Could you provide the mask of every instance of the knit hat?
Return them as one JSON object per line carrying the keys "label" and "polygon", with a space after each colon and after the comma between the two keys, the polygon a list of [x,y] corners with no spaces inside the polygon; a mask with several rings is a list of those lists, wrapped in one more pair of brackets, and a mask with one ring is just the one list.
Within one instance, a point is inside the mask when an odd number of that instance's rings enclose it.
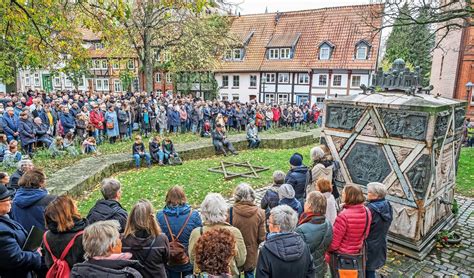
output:
{"label": "knit hat", "polygon": [[301,166],[303,161],[303,157],[302,155],[298,153],[294,153],[291,157],[289,163],[291,164],[289,165],[296,166]]}
{"label": "knit hat", "polygon": [[311,158],[314,161],[318,161],[324,158],[325,154],[321,147],[315,147],[313,148],[312,148],[310,152]]}
{"label": "knit hat", "polygon": [[295,192],[291,184],[284,184],[280,186],[278,190],[279,199],[281,200],[286,198],[289,199],[293,199],[295,196]]}

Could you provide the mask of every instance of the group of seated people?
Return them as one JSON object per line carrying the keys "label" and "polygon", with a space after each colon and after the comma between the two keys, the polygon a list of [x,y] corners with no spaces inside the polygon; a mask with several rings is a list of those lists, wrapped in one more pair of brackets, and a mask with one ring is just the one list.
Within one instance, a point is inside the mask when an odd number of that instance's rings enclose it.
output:
{"label": "group of seated people", "polygon": [[140,135],[136,135],[134,143],[132,146],[132,150],[133,158],[135,162],[135,166],[137,169],[140,168],[141,160],[144,159],[146,163],[147,167],[151,167],[152,162],[158,163],[158,165],[162,166],[166,164],[173,165],[178,165],[182,163],[177,152],[176,151],[173,143],[169,137],[162,140],[159,135],[155,136],[150,140],[149,144],[149,148],[150,152],[147,152],[144,144]]}
{"label": "group of seated people", "polygon": [[[318,175],[303,187],[302,198],[298,177],[295,173],[303,167],[301,154],[295,154],[290,158],[290,172],[275,171],[273,175],[273,185],[267,189],[260,204],[256,203],[256,193],[249,184],[243,183],[236,187],[233,194],[234,203],[231,207],[219,193],[209,193],[201,203],[199,212],[189,205],[183,188],[175,185],[167,191],[164,208],[156,212],[149,200],[141,199],[127,212],[120,203],[122,190],[120,182],[111,178],[103,180],[101,187],[102,199],[97,201],[84,219],[80,214],[73,199],[67,195],[51,196],[45,188],[45,177],[41,170],[30,168],[23,172],[17,190],[0,184],[0,242],[0,277],[27,277],[34,272],[40,276],[57,268],[59,263],[71,269],[71,277],[194,277],[238,277],[242,274],[247,277],[325,277],[328,267],[334,277],[339,277],[336,257],[346,254],[359,254],[366,242],[367,248],[367,261],[364,269],[366,277],[375,277],[375,270],[384,265],[387,251],[386,237],[393,217],[390,203],[385,199],[386,187],[380,183],[368,183],[366,197],[358,185],[346,184],[342,191],[340,207],[335,200],[331,179],[321,175],[332,175],[329,155],[324,154],[323,148],[318,147],[310,150],[314,166],[306,167],[308,175]],[[42,247],[34,251],[21,250],[32,225],[45,231]],[[6,182],[0,175],[0,182]]]}

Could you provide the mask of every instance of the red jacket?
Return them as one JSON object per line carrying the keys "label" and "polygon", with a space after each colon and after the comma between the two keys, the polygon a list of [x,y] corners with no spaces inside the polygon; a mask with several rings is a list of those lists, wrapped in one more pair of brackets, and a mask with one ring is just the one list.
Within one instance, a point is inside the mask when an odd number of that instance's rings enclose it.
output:
{"label": "red jacket", "polygon": [[97,112],[94,110],[90,112],[90,122],[95,128],[100,130],[104,129],[103,123],[104,121],[104,115],[101,111]]}
{"label": "red jacket", "polygon": [[[362,203],[358,205],[348,205],[344,206],[344,210],[338,215],[333,226],[333,238],[328,250],[330,252],[336,251],[343,254],[357,254],[361,249],[363,241],[368,235],[370,231],[370,225],[372,218],[370,210],[366,209]],[[365,235],[363,236],[364,229],[366,222],[366,212],[368,215],[368,221]]]}
{"label": "red jacket", "polygon": [[272,107],[274,108],[272,108],[273,116],[273,121],[276,122],[280,120],[280,112],[279,108]]}

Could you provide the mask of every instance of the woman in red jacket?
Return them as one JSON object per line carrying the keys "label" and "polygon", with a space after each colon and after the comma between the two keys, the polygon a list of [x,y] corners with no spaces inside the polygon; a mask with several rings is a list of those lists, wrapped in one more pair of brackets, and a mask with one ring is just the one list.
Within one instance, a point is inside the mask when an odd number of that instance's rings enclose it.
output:
{"label": "woman in red jacket", "polygon": [[372,217],[370,211],[364,205],[365,198],[361,188],[357,185],[353,184],[349,184],[344,187],[342,194],[342,201],[344,204],[342,212],[337,217],[333,226],[333,239],[327,252],[331,253],[336,252],[340,254],[358,254],[361,250],[363,244],[363,240],[368,236]]}

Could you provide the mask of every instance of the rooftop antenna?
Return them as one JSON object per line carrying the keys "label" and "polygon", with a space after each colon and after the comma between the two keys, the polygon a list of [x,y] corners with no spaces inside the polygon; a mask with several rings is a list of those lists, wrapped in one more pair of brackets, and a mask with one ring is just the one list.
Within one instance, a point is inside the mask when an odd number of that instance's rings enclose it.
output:
{"label": "rooftop antenna", "polygon": [[268,12],[268,6],[266,6],[265,10],[265,14],[269,13]]}

